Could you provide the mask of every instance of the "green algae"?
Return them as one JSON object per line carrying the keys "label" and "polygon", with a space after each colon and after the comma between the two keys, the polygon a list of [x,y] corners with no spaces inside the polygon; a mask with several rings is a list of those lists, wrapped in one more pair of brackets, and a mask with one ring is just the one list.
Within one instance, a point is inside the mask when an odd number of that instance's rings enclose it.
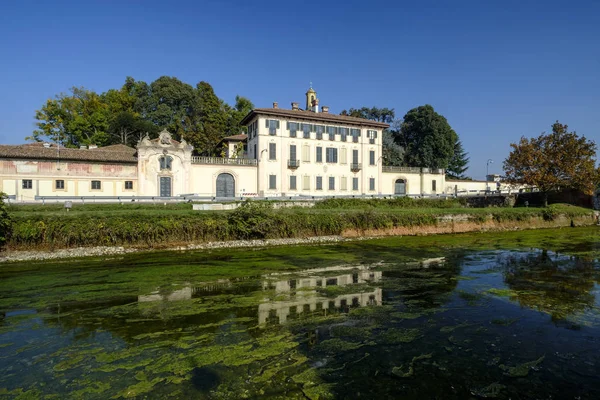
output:
{"label": "green algae", "polygon": [[416,362],[418,361],[432,358],[433,353],[426,354],[422,354],[418,356],[413,357],[411,361],[409,362],[407,366],[403,365],[398,367],[394,367],[391,372],[395,376],[401,378],[408,378],[414,376],[414,367]]}
{"label": "green algae", "polygon": [[495,382],[483,388],[479,389],[471,390],[471,393],[476,396],[483,398],[495,398],[499,397],[502,392],[506,389],[506,386],[499,383],[499,382]]}
{"label": "green algae", "polygon": [[515,296],[515,292],[513,290],[506,288],[491,288],[487,290],[487,294],[488,293],[501,297],[510,297]]}
{"label": "green algae", "polygon": [[323,352],[337,354],[341,352],[356,350],[364,345],[360,343],[342,340],[338,338],[333,338],[320,342],[317,346],[318,350]]}
{"label": "green algae", "polygon": [[470,323],[464,323],[460,324],[451,326],[445,326],[441,328],[440,327],[440,332],[444,333],[448,333],[452,332],[457,329],[466,327],[474,325]]}
{"label": "green algae", "polygon": [[380,333],[379,339],[382,343],[389,344],[395,344],[408,343],[412,342],[421,336],[421,330],[417,328],[405,329],[397,328],[395,329],[390,329]]}
{"label": "green algae", "polygon": [[542,356],[536,360],[520,364],[512,367],[506,366],[500,363],[499,368],[506,372],[504,374],[513,377],[524,377],[528,375],[530,370],[534,369],[535,370],[538,365],[542,363],[546,356]]}

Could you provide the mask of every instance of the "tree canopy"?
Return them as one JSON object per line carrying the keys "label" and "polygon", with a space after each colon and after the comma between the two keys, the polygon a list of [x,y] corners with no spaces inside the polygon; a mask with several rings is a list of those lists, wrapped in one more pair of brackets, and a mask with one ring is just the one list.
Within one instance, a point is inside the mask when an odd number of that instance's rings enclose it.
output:
{"label": "tree canopy", "polygon": [[[437,113],[431,105],[425,105],[409,110],[405,115],[398,131],[394,133],[395,138],[397,143],[405,149],[405,155],[404,160],[405,164],[409,166],[433,168],[448,168],[454,156],[458,140],[458,136],[455,131],[451,128],[445,117]],[[464,162],[466,154],[461,157]]]}
{"label": "tree canopy", "polygon": [[588,194],[593,192],[600,176],[600,170],[596,168],[596,144],[591,140],[578,136],[576,132],[568,132],[568,126],[556,121],[552,126],[552,132],[548,134],[543,133],[537,137],[528,139],[522,136],[519,142],[510,144],[512,151],[504,162],[503,166],[507,183],[522,184],[536,186],[544,195],[544,202],[547,206],[547,198],[550,191],[565,189],[576,189]]}
{"label": "tree canopy", "polygon": [[340,114],[341,115],[349,116],[377,121],[387,123],[392,123],[395,117],[395,113],[394,109],[373,107],[363,107],[359,109],[351,108],[348,110],[342,110]]}
{"label": "tree canopy", "polygon": [[195,147],[199,154],[213,155],[218,152],[217,145],[223,137],[239,133],[244,129],[240,125],[241,120],[253,107],[252,101],[244,97],[237,96],[235,105],[231,107],[217,97],[211,85],[206,82],[200,82],[194,87],[174,77],[162,76],[149,84],[127,77],[122,87],[98,94],[88,89],[73,87],[68,94],[63,93],[47,101],[35,114],[37,129],[26,139],[37,141],[50,141],[70,147],[93,144],[103,146],[120,143],[134,146],[146,133],[154,138],[161,129],[167,129],[178,139],[184,139]]}

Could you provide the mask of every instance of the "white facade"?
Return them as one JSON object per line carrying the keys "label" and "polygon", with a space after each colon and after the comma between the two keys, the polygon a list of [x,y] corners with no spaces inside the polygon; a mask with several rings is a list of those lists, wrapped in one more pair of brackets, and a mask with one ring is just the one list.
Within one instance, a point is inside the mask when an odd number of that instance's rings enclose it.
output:
{"label": "white facade", "polygon": [[300,110],[297,103],[292,103],[292,110],[279,109],[276,102],[272,108],[253,109],[241,122],[248,127],[248,135],[237,135],[224,139],[227,157],[207,157],[193,156],[193,148],[184,141],[176,142],[167,131],[161,132],[158,139],[143,138],[135,149],[120,145],[98,148],[66,149],[42,143],[17,146],[0,146],[0,190],[16,201],[50,200],[54,198],[79,197],[143,196],[148,197],[175,197],[185,195],[208,197],[352,196],[387,195],[434,195],[464,193],[497,189],[496,182],[468,181],[445,181],[444,170],[430,170],[425,168],[387,167],[382,165],[382,131],[389,126],[380,122],[328,113],[328,107],[323,106],[320,113],[315,91],[309,88],[306,101],[308,110]]}

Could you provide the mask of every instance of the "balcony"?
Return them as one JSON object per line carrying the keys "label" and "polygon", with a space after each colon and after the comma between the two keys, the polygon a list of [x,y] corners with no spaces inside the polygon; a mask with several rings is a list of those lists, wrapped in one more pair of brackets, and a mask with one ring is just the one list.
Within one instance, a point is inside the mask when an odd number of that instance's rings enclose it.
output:
{"label": "balcony", "polygon": [[392,166],[383,166],[382,168],[382,172],[397,173],[419,173],[421,172],[421,168],[417,167],[412,167]]}
{"label": "balcony", "polygon": [[288,161],[288,168],[293,169],[295,169],[299,167],[300,165],[300,160],[295,160],[291,159],[289,160]]}
{"label": "balcony", "polygon": [[360,163],[351,163],[350,166],[351,171],[353,172],[357,172],[361,170],[362,168],[362,164]]}
{"label": "balcony", "polygon": [[205,164],[228,165],[239,165],[256,166],[257,164],[257,159],[235,158],[209,157],[198,156],[192,156],[192,164]]}

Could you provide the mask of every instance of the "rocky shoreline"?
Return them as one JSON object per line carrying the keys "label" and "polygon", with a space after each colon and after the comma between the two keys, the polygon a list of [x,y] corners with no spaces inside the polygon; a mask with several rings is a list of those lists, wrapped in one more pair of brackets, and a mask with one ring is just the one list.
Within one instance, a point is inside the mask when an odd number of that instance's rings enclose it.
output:
{"label": "rocky shoreline", "polygon": [[0,263],[10,262],[51,260],[72,258],[95,257],[118,255],[140,252],[161,251],[178,251],[212,249],[235,248],[258,247],[312,244],[333,243],[359,239],[357,238],[348,239],[341,236],[322,236],[318,237],[298,238],[268,239],[240,240],[202,243],[151,249],[117,246],[107,246],[81,247],[69,249],[46,250],[42,251],[38,250],[31,250],[7,251],[0,254]]}

